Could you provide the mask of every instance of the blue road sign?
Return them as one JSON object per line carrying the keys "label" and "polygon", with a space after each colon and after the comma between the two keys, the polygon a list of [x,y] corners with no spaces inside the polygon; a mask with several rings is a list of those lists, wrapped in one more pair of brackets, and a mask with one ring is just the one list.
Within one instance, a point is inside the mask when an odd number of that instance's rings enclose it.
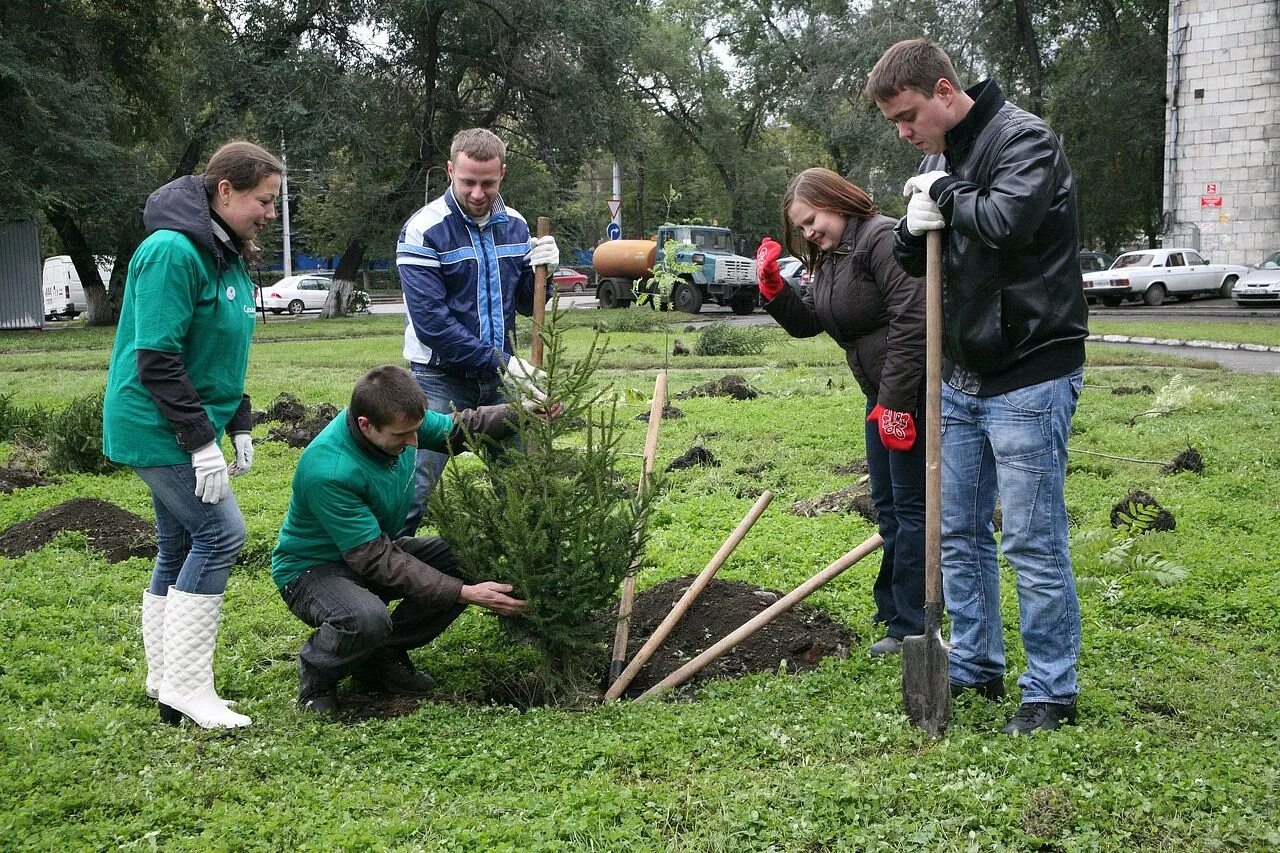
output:
{"label": "blue road sign", "polygon": [[610,240],[618,240],[621,236],[621,230],[620,225],[616,222],[610,222],[607,227],[607,235]]}

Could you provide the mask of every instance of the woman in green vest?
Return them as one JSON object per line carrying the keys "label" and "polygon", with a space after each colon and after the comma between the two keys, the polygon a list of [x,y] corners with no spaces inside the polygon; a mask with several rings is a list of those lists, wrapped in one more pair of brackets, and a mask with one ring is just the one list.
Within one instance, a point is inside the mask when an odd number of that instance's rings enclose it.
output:
{"label": "woman in green vest", "polygon": [[[205,173],[176,179],[150,194],[143,213],[147,236],[131,259],[104,400],[104,453],[114,461],[132,467],[151,490],[157,525],[158,554],[150,586],[143,594],[142,616],[148,695],[158,698],[162,720],[176,725],[185,717],[206,729],[248,726],[251,718],[231,711],[213,688],[212,661],[227,576],[245,540],[245,523],[229,483],[229,474],[246,471],[253,462],[251,404],[244,392],[249,347],[255,324],[255,302],[246,262],[256,257],[256,237],[274,218],[284,167],[279,159],[255,144],[238,140],[220,147],[209,160]],[[221,446],[223,433],[231,434],[235,458],[230,470]]]}

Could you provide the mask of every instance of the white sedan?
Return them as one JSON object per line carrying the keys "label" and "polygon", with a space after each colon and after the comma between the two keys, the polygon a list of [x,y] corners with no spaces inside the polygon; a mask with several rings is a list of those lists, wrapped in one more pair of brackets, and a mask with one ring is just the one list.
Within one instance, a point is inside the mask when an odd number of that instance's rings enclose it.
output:
{"label": "white sedan", "polygon": [[1086,297],[1099,299],[1105,306],[1114,307],[1127,300],[1140,301],[1149,306],[1161,305],[1168,296],[1178,301],[1202,294],[1230,297],[1237,281],[1249,271],[1242,265],[1212,264],[1194,249],[1172,247],[1128,252],[1119,256],[1108,270],[1087,273],[1082,277]]}
{"label": "white sedan", "polygon": [[1261,304],[1280,304],[1280,251],[1276,251],[1256,266],[1255,270],[1244,277],[1236,286],[1232,295],[1237,306],[1244,307]]}
{"label": "white sedan", "polygon": [[[297,316],[305,311],[322,309],[327,300],[332,280],[328,277],[310,273],[284,277],[272,285],[261,289],[259,300],[259,307],[276,314],[287,312]],[[356,289],[351,296],[351,310],[357,312],[367,311],[370,303],[368,294]]]}

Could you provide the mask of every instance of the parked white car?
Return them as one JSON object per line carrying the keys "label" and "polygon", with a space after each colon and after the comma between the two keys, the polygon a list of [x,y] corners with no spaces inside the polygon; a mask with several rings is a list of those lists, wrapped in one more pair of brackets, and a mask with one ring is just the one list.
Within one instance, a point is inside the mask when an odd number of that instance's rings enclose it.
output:
{"label": "parked white car", "polygon": [[1099,299],[1107,307],[1116,307],[1124,301],[1140,301],[1149,306],[1159,306],[1168,297],[1181,301],[1200,294],[1230,297],[1237,282],[1248,273],[1248,268],[1242,265],[1212,264],[1194,249],[1178,247],[1134,251],[1121,254],[1107,270],[1083,274],[1086,297]]}
{"label": "parked white car", "polygon": [[1237,307],[1248,307],[1261,304],[1280,304],[1280,251],[1276,251],[1261,262],[1236,285],[1232,295]]}
{"label": "parked white car", "polygon": [[[288,313],[296,315],[306,311],[322,309],[326,302],[331,284],[331,278],[313,273],[306,273],[286,277],[262,289],[258,305],[274,314]],[[356,289],[352,294],[352,308],[356,311],[366,311],[371,303],[368,294]]]}

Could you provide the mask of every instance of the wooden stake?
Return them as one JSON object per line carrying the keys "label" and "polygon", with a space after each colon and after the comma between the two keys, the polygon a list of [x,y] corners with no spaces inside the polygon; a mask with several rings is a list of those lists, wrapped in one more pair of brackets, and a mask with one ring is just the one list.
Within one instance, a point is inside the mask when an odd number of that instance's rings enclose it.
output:
{"label": "wooden stake", "polygon": [[766,490],[733,532],[716,553],[664,620],[645,643],[630,663],[605,694],[604,701],[617,699],[660,646],[691,607],[722,565],[732,553],[774,497],[771,491]]}
{"label": "wooden stake", "polygon": [[[541,368],[543,361],[543,346],[542,333],[545,317],[545,305],[547,297],[547,287],[548,269],[547,265],[539,265],[534,268],[534,281],[532,347],[531,359],[534,366]],[[537,219],[537,237],[541,238],[550,235],[550,223],[548,217],[542,216]]]}
{"label": "wooden stake", "polygon": [[683,684],[712,662],[744,641],[766,625],[836,577],[848,568],[883,545],[882,537],[877,533],[809,579],[685,665],[671,674],[637,698],[635,702],[643,702]]}
{"label": "wooden stake", "polygon": [[[619,607],[619,611],[608,681],[612,684],[622,673],[626,658],[626,653],[629,636],[629,623],[635,595],[635,575],[638,565],[634,562],[629,568],[623,584]],[[644,495],[650,488],[657,446],[658,432],[664,408],[667,383],[666,370],[659,372],[655,382],[654,396],[649,415],[642,474],[638,488],[638,494]]]}

